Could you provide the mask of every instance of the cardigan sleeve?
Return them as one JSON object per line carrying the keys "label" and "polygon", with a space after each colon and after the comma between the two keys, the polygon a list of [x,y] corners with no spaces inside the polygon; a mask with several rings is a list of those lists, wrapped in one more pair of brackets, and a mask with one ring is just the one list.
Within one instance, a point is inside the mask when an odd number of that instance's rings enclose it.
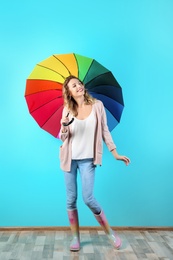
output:
{"label": "cardigan sleeve", "polygon": [[[67,137],[68,137],[69,133],[69,126],[67,126],[66,129],[67,131],[63,133],[60,129],[59,138],[64,142]],[[62,113],[62,117],[65,117],[63,116],[67,115],[68,111],[66,107],[65,106]]]}
{"label": "cardigan sleeve", "polygon": [[108,128],[107,121],[107,119],[105,109],[102,102],[100,102],[101,104],[101,122],[102,132],[102,136],[103,140],[107,146],[109,150],[110,151],[111,151],[116,148],[116,146],[113,140],[110,132]]}

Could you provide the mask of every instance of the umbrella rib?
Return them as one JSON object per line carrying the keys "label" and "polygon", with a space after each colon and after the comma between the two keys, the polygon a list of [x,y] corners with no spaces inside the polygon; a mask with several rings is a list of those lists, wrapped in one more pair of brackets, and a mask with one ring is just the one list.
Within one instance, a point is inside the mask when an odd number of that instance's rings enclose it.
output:
{"label": "umbrella rib", "polygon": [[[92,79],[86,83],[86,85],[89,84],[94,80],[102,75],[109,73],[107,72],[100,74]],[[110,70],[109,72],[111,73]],[[107,85],[106,83],[105,85]]]}
{"label": "umbrella rib", "polygon": [[58,74],[64,79],[66,78],[61,74],[54,70],[42,65],[38,64],[36,65],[44,68],[45,68]]}
{"label": "umbrella rib", "polygon": [[[59,63],[60,61],[62,65],[63,64],[65,68],[66,68],[70,75],[71,75],[71,73],[66,65],[54,55],[52,56],[59,61]],[[66,78],[64,77],[63,77],[64,79]],[[61,74],[60,73],[60,75],[61,75]]]}
{"label": "umbrella rib", "polygon": [[77,65],[79,65],[76,57],[74,53],[73,54],[73,55],[76,61],[78,70],[78,79],[79,77],[79,66]]}
{"label": "umbrella rib", "polygon": [[[94,61],[93,59],[90,65],[84,78],[83,81],[83,83],[92,65]],[[78,70],[79,72],[79,69]],[[87,83],[88,83],[88,82],[87,81]]]}
{"label": "umbrella rib", "polygon": [[49,120],[61,107],[60,107],[51,115],[52,116],[48,118],[41,126],[41,129]]}
{"label": "umbrella rib", "polygon": [[[110,100],[114,100],[121,105],[125,106],[123,105],[125,104],[121,104],[121,102],[117,100],[116,99],[109,96],[107,94],[94,91],[90,90],[92,91],[88,90],[91,95],[93,94],[91,93],[93,93],[105,96],[106,97],[112,99]],[[104,85],[102,86],[106,86],[108,85]]]}
{"label": "umbrella rib", "polygon": [[[92,89],[88,89],[86,88],[89,92],[103,95],[107,97],[112,99],[112,98],[109,94],[108,96],[108,91],[107,93],[103,93],[102,91],[102,93],[97,91],[96,89],[95,91],[95,87]],[[121,102],[117,100],[115,99],[117,98],[114,98],[116,101],[117,102],[120,104],[121,104]],[[100,86],[105,86],[106,87],[107,86],[111,86],[109,85],[105,84]],[[122,105],[124,105],[124,102],[122,98]],[[115,86],[114,87],[118,89],[120,88],[116,86]],[[100,85],[97,86],[99,87]]]}
{"label": "umbrella rib", "polygon": [[[112,112],[105,106],[105,107],[112,115]],[[114,116],[118,122],[120,122],[120,118],[119,120]]]}
{"label": "umbrella rib", "polygon": [[[104,107],[112,114],[112,111],[109,109],[108,108],[104,103]],[[124,105],[123,105],[119,102],[117,101],[115,102],[122,106],[122,111],[124,109]],[[114,101],[115,100],[110,97],[106,95],[104,95],[102,96],[104,96]],[[119,123],[121,121],[117,119],[118,118],[114,116]],[[97,94],[103,95],[102,94],[98,93]],[[102,100],[98,98],[96,98],[99,100]],[[91,94],[92,96],[92,92],[90,92]],[[97,92],[93,92],[95,93]]]}
{"label": "umbrella rib", "polygon": [[63,98],[61,97],[57,97],[53,99],[52,100],[47,102],[42,105],[41,105],[32,111],[32,113],[44,106],[48,104],[49,103],[50,103],[58,98]]}

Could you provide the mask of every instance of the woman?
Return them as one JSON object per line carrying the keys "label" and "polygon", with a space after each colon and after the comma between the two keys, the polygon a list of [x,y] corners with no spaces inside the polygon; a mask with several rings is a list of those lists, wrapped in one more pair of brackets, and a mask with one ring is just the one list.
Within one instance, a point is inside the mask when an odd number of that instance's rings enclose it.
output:
{"label": "woman", "polygon": [[64,172],[67,196],[67,210],[71,229],[73,237],[70,247],[70,251],[78,251],[80,247],[79,225],[78,218],[78,213],[76,204],[77,200],[77,170],[79,171],[82,184],[82,193],[84,202],[91,210],[97,220],[103,228],[115,248],[119,249],[121,245],[121,240],[110,227],[103,211],[103,210],[96,200],[93,195],[95,169],[96,164],[101,165],[102,161],[102,138],[116,160],[122,160],[127,166],[130,162],[129,158],[118,154],[107,125],[107,121],[105,111],[102,102],[91,97],[85,88],[83,83],[76,77],[71,75],[64,82],[63,87],[64,107],[61,122],[60,138],[64,142],[60,149],[60,154],[61,168]]}

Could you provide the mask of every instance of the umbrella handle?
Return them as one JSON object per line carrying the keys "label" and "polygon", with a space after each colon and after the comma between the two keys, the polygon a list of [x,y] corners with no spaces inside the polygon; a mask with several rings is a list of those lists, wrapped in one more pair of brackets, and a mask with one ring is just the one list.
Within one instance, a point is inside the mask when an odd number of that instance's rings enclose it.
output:
{"label": "umbrella handle", "polygon": [[67,123],[63,123],[63,126],[67,126],[71,124],[74,120],[74,118],[72,118],[71,121],[70,121]]}
{"label": "umbrella handle", "polygon": [[[74,118],[72,118],[71,121],[70,121],[67,123],[63,123],[63,126],[67,126],[71,124],[74,120]],[[69,111],[66,116],[67,118],[69,115]]]}

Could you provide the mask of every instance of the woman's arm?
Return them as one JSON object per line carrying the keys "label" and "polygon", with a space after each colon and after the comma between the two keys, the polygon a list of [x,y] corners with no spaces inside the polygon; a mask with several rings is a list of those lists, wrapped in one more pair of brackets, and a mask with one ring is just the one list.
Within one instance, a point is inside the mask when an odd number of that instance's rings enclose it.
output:
{"label": "woman's arm", "polygon": [[113,141],[112,137],[107,125],[107,121],[106,114],[103,104],[102,105],[102,127],[103,139],[105,143],[106,143],[108,147],[113,146],[114,146],[112,150],[111,148],[111,152],[114,157],[116,160],[120,160],[124,162],[127,166],[130,162],[130,159],[127,157],[123,155],[119,155],[117,151],[116,146]]}
{"label": "woman's arm", "polygon": [[111,152],[114,157],[116,160],[120,160],[124,162],[126,165],[126,166],[130,163],[130,159],[129,158],[125,156],[119,155],[116,149],[113,149]]}

